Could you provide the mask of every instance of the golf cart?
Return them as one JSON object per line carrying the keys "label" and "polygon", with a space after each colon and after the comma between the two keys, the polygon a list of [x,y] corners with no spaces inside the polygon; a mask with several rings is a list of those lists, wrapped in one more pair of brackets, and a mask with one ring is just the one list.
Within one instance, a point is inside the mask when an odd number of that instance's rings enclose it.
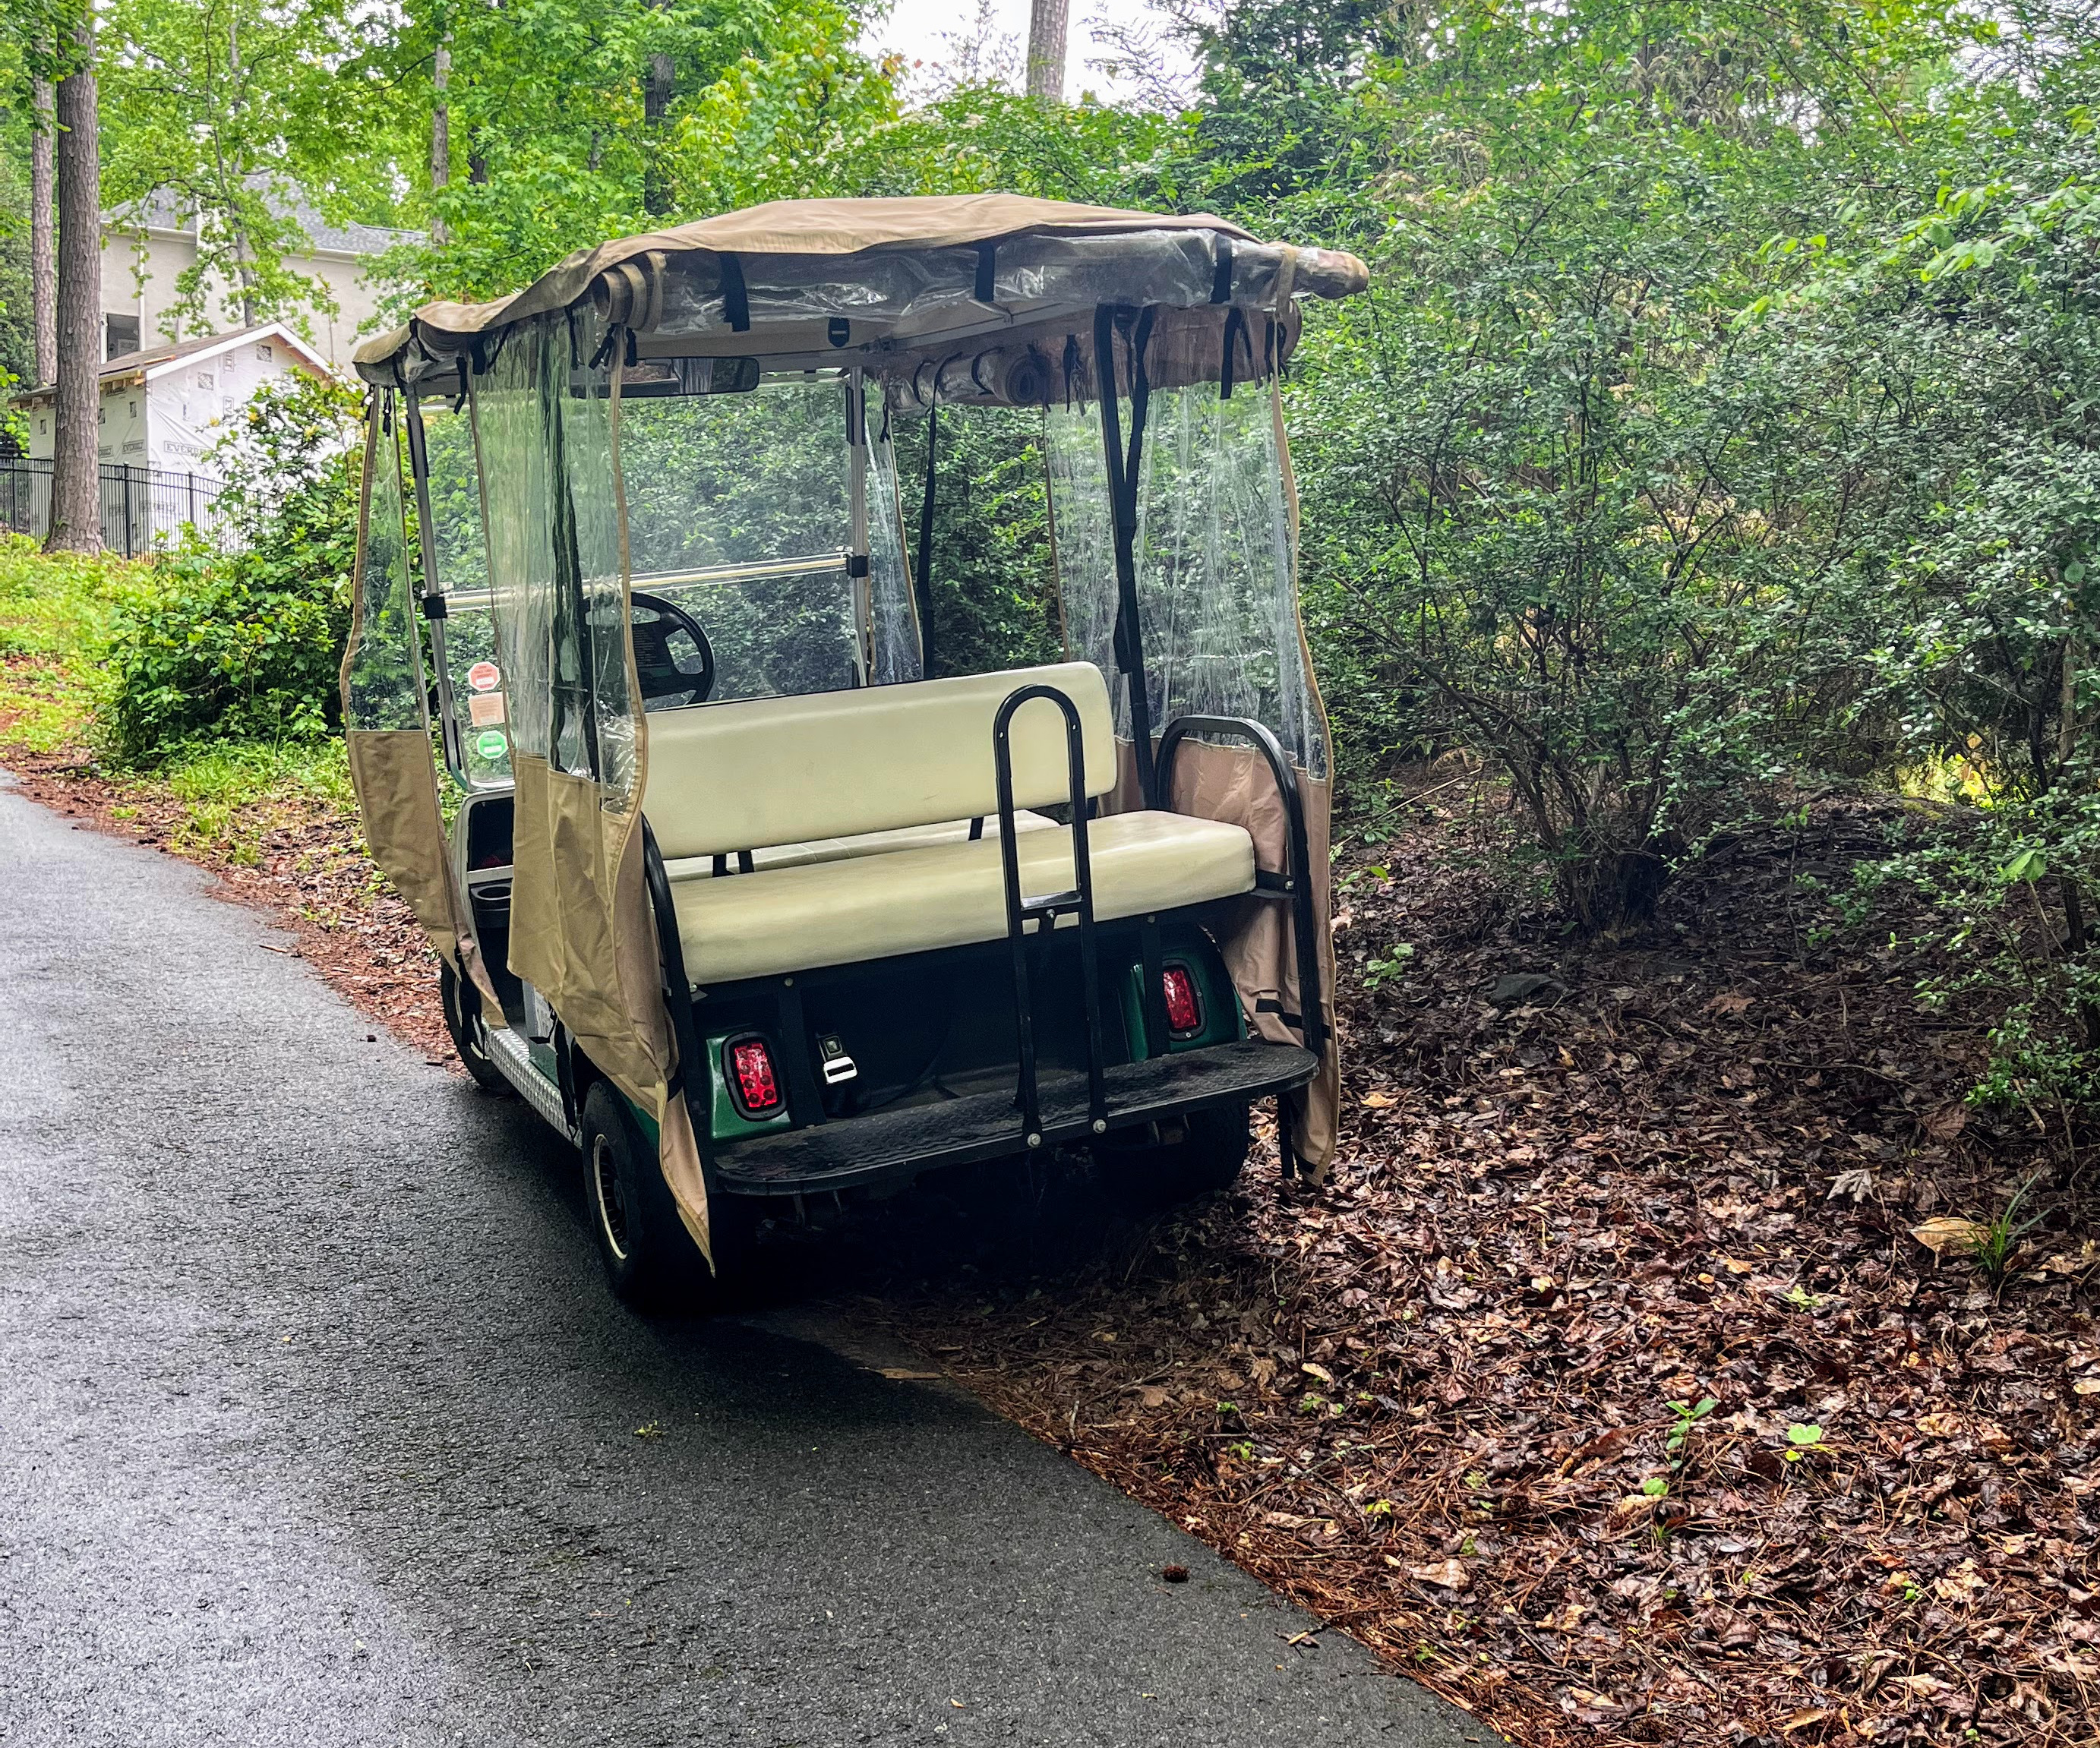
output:
{"label": "golf cart", "polygon": [[[590,1219],[615,1291],[632,1300],[708,1288],[747,1263],[761,1219],[805,1217],[941,1169],[1076,1144],[1162,1196],[1229,1185],[1250,1149],[1250,1106],[1274,1097],[1285,1169],[1321,1170],[1333,1147],[1337,1063],[1330,991],[1327,730],[1297,616],[1295,504],[1275,382],[1299,336],[1299,300],[1360,290],[1365,271],[1352,256],[1260,244],[1229,222],[986,196],[779,203],[581,251],[500,302],[432,305],[357,354],[370,396],[354,625],[342,676],[350,758],[371,850],[432,940],[457,1048],[479,1082],[514,1090],[583,1150]],[[1062,638],[1052,658],[990,673],[943,660],[935,499],[942,423],[994,417],[1039,453],[1048,533],[1039,553]],[[911,533],[895,443],[911,423],[925,474]]]}

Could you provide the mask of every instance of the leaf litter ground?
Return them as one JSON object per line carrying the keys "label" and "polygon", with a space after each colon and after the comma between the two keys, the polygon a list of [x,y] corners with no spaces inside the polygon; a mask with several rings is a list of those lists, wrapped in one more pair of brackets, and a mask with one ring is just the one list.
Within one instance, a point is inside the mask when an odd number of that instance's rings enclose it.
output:
{"label": "leaf litter ground", "polygon": [[[1339,1163],[1323,1188],[1279,1182],[1272,1160],[1225,1202],[1123,1235],[1110,1253],[1042,1279],[995,1259],[966,1291],[924,1283],[902,1303],[905,1328],[985,1399],[1520,1742],[2092,1741],[2100,1601],[2093,1534],[2100,1336],[2089,1314],[2096,1253],[2083,1156],[2027,1111],[1998,1121],[1963,1104],[1984,1062],[1977,1019],[1921,1011],[1900,914],[1846,936],[1802,877],[1838,885],[1912,822],[1887,806],[1824,803],[1801,834],[1736,843],[1669,889],[1656,926],[1639,942],[1570,941],[1491,874],[1493,824],[1432,812],[1339,870],[1348,1108]],[[1996,1293],[1970,1262],[1918,1243],[1912,1229],[1994,1213],[2037,1171],[2030,1204],[2047,1209]],[[1374,990],[1362,967],[1396,966]]]}
{"label": "leaf litter ground", "polygon": [[[782,1292],[815,1279],[907,1334],[986,1401],[1520,1743],[2085,1742],[2097,1739],[2100,1583],[2093,1525],[2100,1369],[2089,1178],[2080,1145],[2028,1112],[1996,1121],[1961,1103],[1983,1060],[1979,1019],[1920,1011],[1914,960],[1834,927],[1801,877],[1838,883],[1887,842],[1889,809],[1826,803],[1803,833],[1727,848],[1667,891],[1657,926],[1639,941],[1572,941],[1493,874],[1494,822],[1425,806],[1388,842],[1344,860],[1338,924],[1349,1063],[1341,1158],[1324,1187],[1282,1182],[1271,1146],[1229,1198],[1150,1217],[1081,1171],[937,1183],[783,1260]],[[77,819],[204,862],[293,930],[301,954],[359,1009],[444,1060],[431,957],[341,813],[309,800],[241,821],[239,842],[185,832],[180,803],[71,759],[10,756],[25,790]],[[1935,1254],[1912,1231],[1990,1213],[2038,1171],[2032,1203],[2046,1209],[1997,1293],[1953,1245]],[[1278,1654],[1317,1655],[1316,1633]]]}

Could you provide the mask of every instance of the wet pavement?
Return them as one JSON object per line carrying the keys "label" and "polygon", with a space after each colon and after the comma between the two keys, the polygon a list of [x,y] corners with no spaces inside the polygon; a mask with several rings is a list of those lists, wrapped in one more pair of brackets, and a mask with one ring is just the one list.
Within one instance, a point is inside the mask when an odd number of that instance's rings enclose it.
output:
{"label": "wet pavement", "polygon": [[515,1102],[488,1099],[354,1014],[254,914],[211,897],[209,876],[149,849],[95,835],[36,807],[0,782],[0,1744],[31,1745],[563,1743],[1216,1745],[1493,1744],[1497,1738],[1332,1634],[1288,1645],[1311,1623],[1188,1536],[944,1385],[883,1376],[880,1344],[816,1313],[742,1320],[646,1322],[610,1299],[582,1222],[575,1156]]}

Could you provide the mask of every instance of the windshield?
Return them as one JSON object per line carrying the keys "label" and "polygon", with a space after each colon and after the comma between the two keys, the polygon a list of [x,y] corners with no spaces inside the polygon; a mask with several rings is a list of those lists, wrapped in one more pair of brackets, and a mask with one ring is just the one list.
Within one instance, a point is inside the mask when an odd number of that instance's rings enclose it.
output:
{"label": "windshield", "polygon": [[771,379],[744,393],[683,393],[690,377],[643,365],[622,389],[620,437],[633,591],[668,601],[699,624],[713,650],[712,702],[840,689],[866,683],[865,594],[849,570],[848,555],[854,548],[854,463],[845,378],[836,371]]}

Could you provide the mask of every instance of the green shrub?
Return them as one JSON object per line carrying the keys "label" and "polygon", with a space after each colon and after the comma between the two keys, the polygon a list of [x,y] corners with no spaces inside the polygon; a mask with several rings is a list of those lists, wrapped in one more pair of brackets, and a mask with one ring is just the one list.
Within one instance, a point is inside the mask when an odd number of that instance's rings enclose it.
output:
{"label": "green shrub", "polygon": [[229,558],[191,546],[165,561],[161,589],[118,613],[109,634],[102,724],[112,752],[130,764],[157,764],[194,738],[306,741],[331,733],[341,722],[337,680],[348,626],[355,548],[358,456],[348,446],[355,394],[339,385],[295,380],[264,390],[249,407],[245,421],[214,455],[229,481],[221,506],[246,548]]}

